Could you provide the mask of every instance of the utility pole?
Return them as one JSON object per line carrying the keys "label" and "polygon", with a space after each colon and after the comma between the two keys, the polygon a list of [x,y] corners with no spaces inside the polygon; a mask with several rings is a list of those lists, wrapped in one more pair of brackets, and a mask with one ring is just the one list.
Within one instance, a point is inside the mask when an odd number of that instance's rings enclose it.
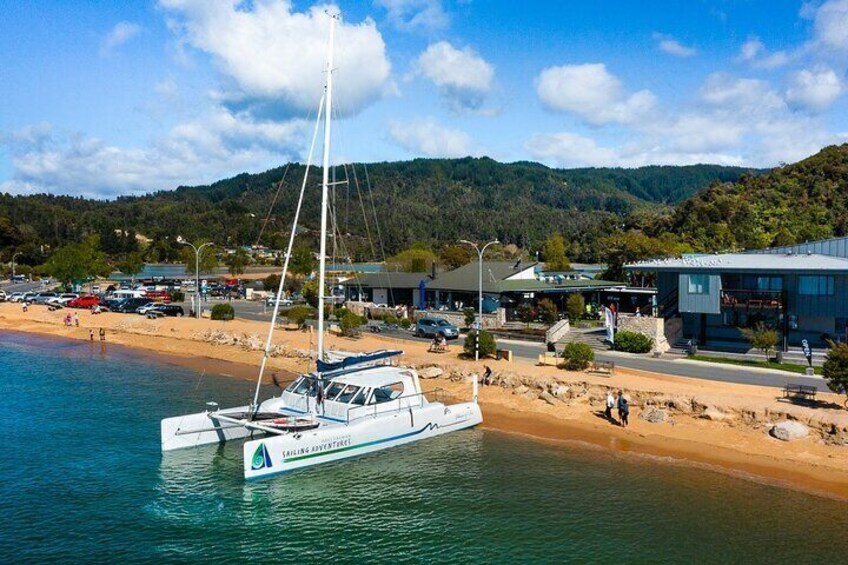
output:
{"label": "utility pole", "polygon": [[15,266],[15,258],[23,253],[21,252],[17,252],[12,255],[11,261],[12,281],[13,284],[15,281],[15,273],[16,275]]}

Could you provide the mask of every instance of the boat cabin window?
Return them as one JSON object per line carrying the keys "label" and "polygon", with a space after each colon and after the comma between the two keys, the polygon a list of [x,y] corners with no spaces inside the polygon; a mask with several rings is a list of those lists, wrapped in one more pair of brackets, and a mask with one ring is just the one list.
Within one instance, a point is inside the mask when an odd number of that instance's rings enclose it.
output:
{"label": "boat cabin window", "polygon": [[302,395],[306,393],[309,388],[310,383],[310,379],[301,377],[292,383],[286,390],[295,394]]}
{"label": "boat cabin window", "polygon": [[350,404],[363,406],[370,393],[370,388],[365,387],[365,388],[360,389],[358,393],[354,397]]}
{"label": "boat cabin window", "polygon": [[344,403],[349,403],[352,398],[359,392],[360,387],[353,385],[346,385],[340,395],[336,399],[337,402]]}
{"label": "boat cabin window", "polygon": [[404,388],[402,383],[398,382],[378,388],[374,389],[374,393],[371,404],[377,404],[394,400],[402,395]]}
{"label": "boat cabin window", "polygon": [[325,394],[325,400],[334,400],[341,391],[345,386],[343,383],[334,382],[326,389]]}

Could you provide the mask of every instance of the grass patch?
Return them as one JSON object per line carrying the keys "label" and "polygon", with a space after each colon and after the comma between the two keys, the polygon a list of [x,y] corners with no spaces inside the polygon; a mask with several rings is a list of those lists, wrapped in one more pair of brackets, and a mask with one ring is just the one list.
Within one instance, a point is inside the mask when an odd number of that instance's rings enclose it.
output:
{"label": "grass patch", "polygon": [[[693,360],[715,363],[726,364],[741,366],[765,368],[778,370],[805,375],[807,366],[803,365],[787,363],[782,364],[772,361],[749,360],[732,358],[701,355],[691,355],[686,358]],[[814,367],[815,374],[820,375],[822,372],[822,367]]]}

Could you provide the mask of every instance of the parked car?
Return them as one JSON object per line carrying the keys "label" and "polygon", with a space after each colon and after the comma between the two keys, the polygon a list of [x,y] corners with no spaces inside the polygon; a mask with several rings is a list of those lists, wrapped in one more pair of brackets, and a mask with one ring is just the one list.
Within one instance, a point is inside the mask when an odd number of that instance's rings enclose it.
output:
{"label": "parked car", "polygon": [[442,336],[449,340],[456,339],[459,337],[459,328],[443,319],[435,318],[422,318],[417,321],[414,332],[417,337],[431,337]]}
{"label": "parked car", "polygon": [[136,313],[143,315],[147,314],[150,310],[159,306],[163,304],[159,302],[150,301],[136,309]]}
{"label": "parked car", "polygon": [[3,302],[7,300],[7,296],[5,291],[1,290],[0,291],[0,302]]}
{"label": "parked car", "polygon": [[[286,298],[280,298],[280,307],[289,307],[293,305],[293,300]],[[276,296],[268,296],[265,303],[267,307],[274,307],[276,300]]]}
{"label": "parked car", "polygon": [[54,292],[39,292],[32,298],[32,303],[41,305],[45,305],[49,301],[58,297],[58,294]]}
{"label": "parked car", "polygon": [[12,294],[8,296],[7,300],[14,303],[21,302],[23,298],[24,294],[23,292],[13,292]]}
{"label": "parked car", "polygon": [[96,305],[100,304],[100,300],[99,297],[92,295],[87,295],[83,296],[80,296],[69,301],[65,306],[72,308],[80,308],[89,309]]}
{"label": "parked car", "polygon": [[22,283],[26,281],[26,276],[24,275],[17,274],[12,277],[12,282],[15,283]]}
{"label": "parked car", "polygon": [[182,306],[171,304],[160,304],[148,311],[146,315],[149,318],[172,317],[181,317],[185,315]]}
{"label": "parked car", "polygon": [[47,304],[57,304],[63,306],[67,306],[70,301],[79,297],[79,295],[75,293],[62,293],[54,298],[47,300]]}
{"label": "parked car", "polygon": [[38,293],[30,291],[31,292],[25,292],[22,297],[21,302],[27,302],[31,303],[35,300],[34,299]]}
{"label": "parked car", "polygon": [[143,306],[149,302],[149,300],[145,298],[125,298],[113,307],[108,308],[110,311],[120,313],[135,313],[139,307]]}

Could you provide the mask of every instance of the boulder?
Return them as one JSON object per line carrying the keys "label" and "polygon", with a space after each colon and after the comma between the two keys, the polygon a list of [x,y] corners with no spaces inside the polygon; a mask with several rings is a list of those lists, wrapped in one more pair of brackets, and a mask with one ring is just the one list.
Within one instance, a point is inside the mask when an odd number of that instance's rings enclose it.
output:
{"label": "boulder", "polygon": [[651,408],[640,412],[639,418],[648,422],[653,423],[662,423],[666,421],[667,417],[667,413],[663,410],[656,408]]}
{"label": "boulder", "polygon": [[558,404],[558,401],[556,397],[549,393],[545,391],[546,392],[542,392],[539,396],[539,399],[543,400],[549,404],[554,405]]}
{"label": "boulder", "polygon": [[686,414],[692,413],[693,409],[692,403],[691,399],[681,397],[677,397],[672,399],[668,402],[668,406],[674,410]]}
{"label": "boulder", "polygon": [[569,387],[561,384],[551,386],[551,394],[555,397],[559,399],[565,398],[569,391]]}
{"label": "boulder", "polygon": [[539,394],[537,391],[528,389],[523,395],[526,398],[530,400],[534,400],[538,398],[539,398]]}
{"label": "boulder", "polygon": [[423,379],[427,379],[438,378],[442,376],[444,372],[441,368],[437,367],[426,367],[418,371],[419,377]]}
{"label": "boulder", "polygon": [[708,407],[699,417],[709,420],[714,421],[725,421],[728,419],[728,415],[714,408]]}
{"label": "boulder", "polygon": [[526,385],[521,385],[513,389],[513,394],[519,395],[524,394],[530,390]]}
{"label": "boulder", "polygon": [[809,428],[805,425],[797,421],[785,420],[776,424],[771,428],[770,432],[772,436],[783,441],[791,441],[806,438],[809,434]]}

